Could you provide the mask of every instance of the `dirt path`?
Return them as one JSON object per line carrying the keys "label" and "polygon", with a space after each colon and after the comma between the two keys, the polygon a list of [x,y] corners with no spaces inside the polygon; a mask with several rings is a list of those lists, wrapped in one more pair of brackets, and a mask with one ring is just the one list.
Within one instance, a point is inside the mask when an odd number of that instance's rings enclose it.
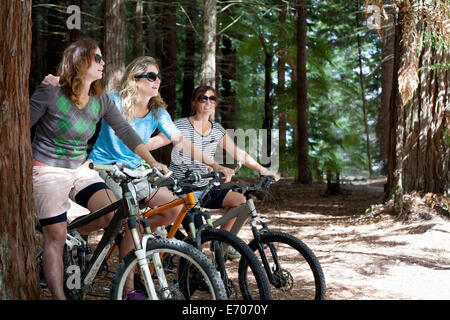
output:
{"label": "dirt path", "polygon": [[[282,183],[278,183],[271,188],[275,201],[256,202],[258,210],[267,218],[272,229],[289,233],[301,239],[313,250],[321,263],[326,279],[328,300],[378,300],[393,299],[398,300],[421,299],[450,299],[450,219],[445,216],[425,216],[428,218],[405,222],[399,222],[387,214],[367,215],[365,210],[383,202],[382,181],[376,181],[371,185],[362,185],[342,188],[343,194],[332,196],[325,195],[325,185],[315,184],[309,186],[297,185],[291,180],[283,179]],[[104,292],[89,298],[91,299],[103,299],[107,297],[105,284],[97,286]],[[242,238],[249,240],[250,230],[246,226],[240,234]],[[68,214],[75,215],[85,212],[75,205]],[[43,299],[48,298],[48,292],[43,289]]]}
{"label": "dirt path", "polygon": [[355,188],[343,187],[343,195],[325,196],[325,185],[299,186],[287,180],[283,186],[273,186],[276,199],[284,199],[278,210],[267,209],[265,215],[270,220],[270,225],[284,232],[290,233],[305,242],[317,256],[322,266],[327,281],[327,299],[337,300],[392,299],[402,300],[413,299],[450,299],[450,219],[433,215],[427,220],[420,219],[416,221],[399,222],[387,214],[366,219],[365,210],[373,205],[382,203],[383,193],[379,182],[367,187],[361,185]]}

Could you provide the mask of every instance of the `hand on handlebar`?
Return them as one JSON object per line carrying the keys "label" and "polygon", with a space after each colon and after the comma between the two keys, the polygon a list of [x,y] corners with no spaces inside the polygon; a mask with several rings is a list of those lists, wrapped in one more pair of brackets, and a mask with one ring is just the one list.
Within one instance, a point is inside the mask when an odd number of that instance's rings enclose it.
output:
{"label": "hand on handlebar", "polygon": [[161,172],[161,173],[165,174],[170,171],[169,170],[167,166],[159,162],[156,162],[150,165],[154,168],[155,168]]}
{"label": "hand on handlebar", "polygon": [[212,167],[214,171],[223,173],[225,182],[226,183],[230,182],[235,172],[234,170],[217,164],[214,164]]}
{"label": "hand on handlebar", "polygon": [[262,168],[264,169],[260,171],[260,174],[263,176],[267,176],[271,177],[276,181],[278,181],[280,179],[280,175],[269,170],[265,168]]}

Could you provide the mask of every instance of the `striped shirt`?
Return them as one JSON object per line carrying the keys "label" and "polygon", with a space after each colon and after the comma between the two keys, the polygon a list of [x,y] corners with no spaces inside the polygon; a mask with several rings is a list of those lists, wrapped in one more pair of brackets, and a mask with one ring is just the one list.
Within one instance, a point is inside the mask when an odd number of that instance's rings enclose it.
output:
{"label": "striped shirt", "polygon": [[[180,131],[182,135],[198,148],[206,155],[212,158],[214,158],[218,144],[220,143],[226,134],[225,129],[218,123],[212,121],[212,130],[207,135],[203,136],[195,130],[188,118],[181,118],[174,122],[176,126]],[[207,173],[210,167],[196,160],[192,160],[190,156],[183,153],[174,148],[173,147],[171,157],[171,163],[169,168],[173,173],[173,177],[177,179],[184,178],[187,171],[190,170],[197,173]],[[203,180],[195,184],[197,186],[203,186],[207,184],[207,180]]]}

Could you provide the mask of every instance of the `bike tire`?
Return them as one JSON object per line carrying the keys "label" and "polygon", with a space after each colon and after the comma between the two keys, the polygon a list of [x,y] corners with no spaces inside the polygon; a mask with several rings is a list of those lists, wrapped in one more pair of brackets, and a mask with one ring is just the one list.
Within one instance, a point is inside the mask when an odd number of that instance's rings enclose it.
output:
{"label": "bike tire", "polygon": [[[160,293],[168,289],[171,295],[167,299],[181,300],[185,298],[180,293],[177,287],[179,269],[178,267],[180,260],[188,261],[191,266],[194,266],[197,272],[202,275],[205,283],[209,290],[209,295],[195,298],[200,299],[226,300],[225,288],[218,273],[212,264],[202,252],[185,242],[174,239],[160,238],[148,239],[146,250],[147,259],[151,259],[151,255],[155,253],[164,253],[164,256],[171,255],[173,261],[177,261],[178,265],[174,265],[176,269],[169,270],[164,266],[166,277],[174,287],[164,288],[160,288],[157,279],[152,277],[156,290]],[[124,258],[117,267],[111,287],[110,296],[111,300],[122,300],[125,294],[124,291],[125,280],[131,272],[135,272],[137,260],[134,250],[131,250]]]}
{"label": "bike tire", "polygon": [[[245,242],[230,232],[221,229],[207,228],[201,232],[201,241],[202,245],[206,243],[222,243],[232,247],[241,255],[241,260],[245,260],[251,271],[251,280],[247,277],[245,283],[242,279],[242,275],[238,271],[238,260],[235,262],[227,258],[218,260],[225,262],[225,266],[219,266],[213,252],[210,259],[215,262],[218,269],[224,268],[227,272],[221,275],[227,291],[227,295],[228,299],[237,299],[252,300],[256,299],[263,300],[271,300],[272,298],[269,284],[263,268],[257,257],[248,246]],[[204,247],[203,252],[208,256],[210,252],[211,245]],[[236,281],[239,285],[239,293],[234,284]]]}
{"label": "bike tire", "polygon": [[[280,282],[276,283],[271,283],[271,289],[274,299],[279,300],[309,300],[324,300],[326,291],[325,277],[319,262],[317,258],[309,247],[299,239],[289,234],[280,232],[268,232],[260,235],[261,241],[264,247],[264,253],[271,264],[272,274]],[[275,249],[281,265],[281,272],[273,269],[275,266],[273,256],[268,245],[270,243],[274,244]],[[239,268],[239,272],[246,276],[248,268],[245,261],[241,260]],[[258,242],[254,238],[248,245],[254,252],[258,252]],[[258,257],[260,258],[259,252]]]}

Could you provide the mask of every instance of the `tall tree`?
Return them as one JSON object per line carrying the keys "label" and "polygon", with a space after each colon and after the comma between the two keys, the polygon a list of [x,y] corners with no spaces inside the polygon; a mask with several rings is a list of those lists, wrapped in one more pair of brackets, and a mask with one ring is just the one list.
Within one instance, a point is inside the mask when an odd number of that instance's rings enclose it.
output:
{"label": "tall tree", "polygon": [[297,0],[296,6],[297,18],[297,100],[297,152],[298,174],[297,179],[300,183],[307,184],[312,183],[312,175],[309,163],[309,159],[308,152],[309,148],[308,143],[308,112],[307,89],[306,62],[306,38],[307,30],[306,19],[307,15],[306,0]]}
{"label": "tall tree", "polygon": [[216,0],[203,0],[203,22],[202,45],[202,54],[201,77],[201,85],[208,85],[214,87],[216,86],[216,35],[217,13],[217,7]]}
{"label": "tall tree", "polygon": [[39,295],[39,283],[34,251],[35,245],[35,228],[36,220],[33,206],[32,187],[32,160],[30,138],[28,79],[30,66],[31,44],[31,0],[0,1],[0,28],[4,31],[0,33],[0,90],[0,138],[2,146],[0,152],[0,171],[2,175],[0,183],[0,235],[1,239],[0,250],[0,299],[37,299]]}
{"label": "tall tree", "polygon": [[[280,97],[284,97],[285,86],[286,82],[286,61],[284,55],[280,53],[277,63],[277,84],[276,91],[278,99],[279,132],[279,149],[280,159],[285,159],[286,154],[287,138],[287,112],[283,103],[280,103]],[[280,25],[283,26],[286,24],[287,7],[286,2],[282,2],[281,6],[281,10],[279,18]],[[281,170],[281,175],[287,175],[285,170]],[[286,48],[282,48],[283,51],[286,51]],[[282,39],[285,35],[283,32]]]}
{"label": "tall tree", "polygon": [[[363,117],[366,139],[366,151],[368,162],[368,170],[370,178],[373,174],[372,169],[371,154],[370,145],[369,130],[367,114],[367,106],[365,88],[365,82],[363,70],[362,55],[362,50],[361,37],[359,33],[357,35],[358,57],[359,74],[361,94],[361,98],[363,110]],[[355,16],[356,16],[356,29],[360,28],[360,1],[358,0],[357,3],[357,8]]]}
{"label": "tall tree", "polygon": [[221,83],[221,87],[220,91],[221,95],[221,101],[220,105],[221,123],[225,129],[234,128],[234,119],[235,119],[237,103],[236,102],[236,91],[232,82],[237,79],[237,51],[233,44],[231,36],[225,34],[221,36],[222,41],[221,52],[222,60],[220,64]]}
{"label": "tall tree", "polygon": [[376,130],[380,152],[380,158],[382,166],[380,171],[384,174],[387,174],[388,144],[389,138],[389,108],[392,89],[393,85],[392,84],[394,73],[394,55],[393,57],[395,42],[394,26],[396,17],[393,4],[393,0],[383,0],[388,19],[385,23],[383,30],[382,51],[381,74],[381,103],[378,111],[377,126]]}
{"label": "tall tree", "polygon": [[190,110],[191,96],[195,85],[194,81],[195,67],[195,56],[197,40],[196,40],[193,20],[196,18],[194,3],[192,6],[192,4],[187,6],[186,15],[185,40],[185,53],[183,71],[182,99],[181,106],[181,117],[188,117],[190,114]]}
{"label": "tall tree", "polygon": [[134,58],[141,56],[143,53],[143,27],[142,29],[143,11],[144,5],[142,1],[143,0],[136,0],[134,11],[134,35],[133,50],[133,54]]}
{"label": "tall tree", "polygon": [[441,194],[448,194],[450,189],[450,130],[449,85],[450,81],[448,69],[448,63],[450,56],[450,32],[445,23],[448,16],[448,6],[444,1],[438,0],[424,4],[420,1],[396,2],[398,13],[398,22],[395,28],[395,69],[390,110],[389,171],[387,185],[387,195],[394,198],[395,206],[400,215],[404,215],[402,197],[403,193],[416,190],[422,193],[429,192]]}
{"label": "tall tree", "polygon": [[[161,95],[167,104],[168,105],[167,110],[173,119],[177,103],[176,85],[177,83],[177,40],[177,30],[176,26],[177,18],[176,14],[178,5],[178,2],[172,0],[168,0],[163,3],[159,3],[155,6],[160,14],[161,28],[161,32],[160,36],[157,40],[155,54],[161,61],[160,65],[162,76],[162,80],[160,89]],[[155,155],[158,160],[165,164],[169,164],[172,147],[172,143],[155,151]]]}
{"label": "tall tree", "polygon": [[103,56],[105,61],[104,86],[106,92],[113,92],[117,87],[125,69],[126,45],[126,27],[125,4],[125,0],[106,0],[104,3],[104,31]]}

